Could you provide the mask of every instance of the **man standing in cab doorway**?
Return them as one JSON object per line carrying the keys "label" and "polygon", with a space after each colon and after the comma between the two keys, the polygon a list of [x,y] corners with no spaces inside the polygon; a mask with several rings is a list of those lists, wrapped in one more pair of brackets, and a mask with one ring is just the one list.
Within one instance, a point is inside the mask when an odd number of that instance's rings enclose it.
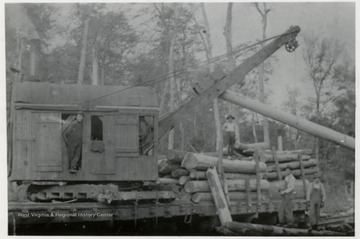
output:
{"label": "man standing in cab doorway", "polygon": [[321,176],[319,173],[315,175],[313,182],[309,184],[306,197],[308,210],[309,220],[309,229],[312,230],[312,229],[317,230],[318,222],[319,224],[320,214],[320,209],[324,207],[326,199],[325,190],[323,185],[320,181]]}
{"label": "man standing in cab doorway", "polygon": [[281,197],[281,202],[278,213],[279,219],[279,225],[282,226],[292,227],[294,223],[293,214],[292,202],[294,190],[295,190],[295,184],[296,180],[292,173],[292,171],[290,167],[286,167],[285,172],[286,175],[284,179],[282,187],[279,189]]}
{"label": "man standing in cab doorway", "polygon": [[84,112],[80,111],[77,114],[76,119],[64,127],[62,134],[64,140],[67,147],[69,161],[70,173],[76,173],[80,166],[82,147],[82,143],[83,121],[83,113]]}
{"label": "man standing in cab doorway", "polygon": [[228,152],[229,158],[231,158],[233,154],[235,141],[235,136],[236,126],[234,122],[233,121],[235,118],[230,114],[226,117],[227,121],[224,125],[223,128],[224,129],[226,133],[226,137],[228,140]]}

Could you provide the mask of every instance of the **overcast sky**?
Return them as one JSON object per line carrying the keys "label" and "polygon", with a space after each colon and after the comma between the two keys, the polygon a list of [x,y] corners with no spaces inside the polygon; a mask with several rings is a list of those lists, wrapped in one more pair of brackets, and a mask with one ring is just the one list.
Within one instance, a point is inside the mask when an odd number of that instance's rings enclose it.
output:
{"label": "overcast sky", "polygon": [[[305,34],[316,34],[320,37],[329,37],[338,39],[341,43],[345,45],[347,54],[354,60],[355,58],[355,3],[344,3],[339,2],[327,3],[291,3],[267,3],[267,7],[271,9],[268,15],[268,23],[267,38],[285,32],[291,25],[297,25],[302,29],[297,38],[300,44],[299,48],[293,53],[288,53],[282,48],[273,55],[279,60],[274,65],[274,73],[270,77],[269,86],[273,92],[273,94],[270,99],[272,104],[277,105],[281,104],[286,96],[286,86],[297,87],[301,87],[305,99],[312,91],[311,85],[306,80],[306,70],[303,61],[303,47],[302,40]],[[234,46],[245,42],[254,41],[261,38],[261,27],[260,16],[253,4],[247,3],[235,3],[233,7],[233,23],[232,34]],[[214,46],[215,56],[226,53],[225,44],[225,40],[223,34],[223,29],[226,19],[227,4],[223,3],[207,3],[206,8],[209,18]]]}

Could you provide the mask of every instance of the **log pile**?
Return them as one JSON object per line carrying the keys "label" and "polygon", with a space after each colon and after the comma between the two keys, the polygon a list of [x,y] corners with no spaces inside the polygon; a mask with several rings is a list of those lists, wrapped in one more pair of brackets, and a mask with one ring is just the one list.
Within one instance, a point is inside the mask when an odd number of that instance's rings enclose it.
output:
{"label": "log pile", "polygon": [[[297,180],[294,194],[294,198],[301,199],[305,197],[306,188],[309,182],[306,178],[310,178],[318,172],[317,161],[311,157],[311,150],[306,149],[304,150],[282,151],[275,152],[268,150],[263,150],[260,154],[258,165],[258,173],[256,173],[256,162],[252,156],[242,160],[235,160],[223,159],[222,163],[227,191],[227,198],[231,201],[241,201],[256,202],[259,194],[259,202],[266,200],[277,199],[281,197],[279,192],[283,187],[282,181],[285,176],[285,169],[288,165],[292,170],[293,174]],[[161,191],[161,188],[170,189],[178,194],[178,199],[190,199],[196,203],[213,201],[210,188],[207,179],[206,170],[211,167],[217,167],[218,163],[218,159],[216,155],[209,153],[200,154],[173,150],[169,150],[166,155],[165,159],[161,160],[158,165],[159,173],[159,178],[156,184],[156,189]],[[299,159],[299,153],[301,156],[301,162]],[[260,191],[256,192],[259,187]]]}
{"label": "log pile", "polygon": [[[196,203],[209,201],[213,201],[209,184],[207,180],[206,170],[211,167],[216,167],[218,164],[218,158],[214,155],[185,152],[174,150],[169,150],[166,155],[166,159],[161,160],[158,165],[159,177],[157,184],[162,185],[172,185],[173,190],[176,187],[179,194],[178,198],[183,199],[191,197],[191,200]],[[270,186],[269,182],[263,178],[266,172],[266,164],[260,161],[258,165],[259,177],[259,182],[257,182],[256,163],[254,160],[250,161],[250,159],[244,160],[233,160],[223,159],[224,176],[228,191],[228,197],[230,201],[245,201],[243,200],[253,201],[257,201],[257,184],[261,188],[260,192],[267,192],[265,193],[259,193],[262,201],[268,198]]]}
{"label": "log pile", "polygon": [[[279,151],[273,152],[268,150],[264,151],[263,158],[267,167],[267,171],[265,175],[265,178],[270,181],[279,180],[279,173],[281,178],[285,178],[285,171],[286,167],[291,167],[292,171],[295,178],[300,179],[302,178],[302,173],[304,173],[305,177],[311,177],[318,172],[318,161],[311,156],[311,150],[307,149],[302,150],[286,151]],[[302,158],[303,171],[301,169],[301,163],[299,159],[300,154]]]}
{"label": "log pile", "polygon": [[312,150],[308,149],[301,149],[303,150],[281,151],[275,151],[267,150],[263,151],[262,159],[263,159],[267,167],[267,171],[264,176],[269,182],[270,188],[269,192],[272,199],[277,199],[281,198],[279,191],[283,189],[283,183],[282,181],[286,175],[285,170],[288,166],[292,169],[292,173],[297,180],[295,185],[294,198],[302,199],[306,196],[305,194],[307,186],[309,182],[306,178],[311,179],[318,171],[318,163],[316,159],[312,158]]}

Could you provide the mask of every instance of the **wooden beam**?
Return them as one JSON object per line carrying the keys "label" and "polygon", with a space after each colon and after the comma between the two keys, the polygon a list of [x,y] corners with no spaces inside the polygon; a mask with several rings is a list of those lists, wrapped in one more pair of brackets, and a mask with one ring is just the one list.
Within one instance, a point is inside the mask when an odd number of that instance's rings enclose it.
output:
{"label": "wooden beam", "polygon": [[258,113],[286,124],[306,132],[310,134],[333,142],[340,145],[353,150],[355,149],[355,138],[346,135],[312,122],[301,118],[283,111],[270,106],[248,98],[244,96],[239,93],[232,91],[228,90],[220,97],[225,100]]}
{"label": "wooden beam", "polygon": [[230,211],[228,207],[227,201],[223,192],[219,178],[215,168],[210,168],[207,170],[207,174],[208,182],[210,186],[212,194],[217,210],[220,219],[221,225],[225,225],[225,223],[230,222],[232,222],[232,219]]}
{"label": "wooden beam", "polygon": [[302,156],[301,152],[298,156],[298,157],[300,164],[301,175],[303,182],[303,189],[305,197],[306,200],[306,188],[307,188],[306,186],[304,168],[302,157]]}

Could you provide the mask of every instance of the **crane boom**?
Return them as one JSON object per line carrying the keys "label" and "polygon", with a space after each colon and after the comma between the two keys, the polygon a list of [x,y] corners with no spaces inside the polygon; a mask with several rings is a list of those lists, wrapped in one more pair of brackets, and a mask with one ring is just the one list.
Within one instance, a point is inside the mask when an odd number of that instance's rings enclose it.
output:
{"label": "crane boom", "polygon": [[287,31],[275,38],[272,42],[265,46],[253,55],[245,60],[240,65],[236,67],[228,74],[224,73],[221,69],[217,68],[214,72],[197,82],[193,88],[197,95],[189,101],[183,105],[177,110],[161,117],[159,121],[159,136],[162,136],[174,126],[176,118],[183,113],[197,106],[204,106],[225,92],[229,88],[236,83],[244,83],[244,79],[247,74],[259,65],[284,45],[288,43],[294,42],[295,38],[300,31],[299,26],[289,27]]}

